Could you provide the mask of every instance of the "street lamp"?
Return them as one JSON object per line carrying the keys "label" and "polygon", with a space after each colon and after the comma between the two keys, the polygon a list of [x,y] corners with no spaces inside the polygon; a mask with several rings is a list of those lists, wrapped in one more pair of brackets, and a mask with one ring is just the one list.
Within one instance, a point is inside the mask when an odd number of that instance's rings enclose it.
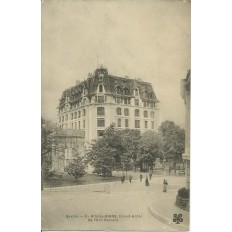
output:
{"label": "street lamp", "polygon": [[166,176],[166,159],[164,157],[163,162],[163,166],[164,172],[164,176]]}

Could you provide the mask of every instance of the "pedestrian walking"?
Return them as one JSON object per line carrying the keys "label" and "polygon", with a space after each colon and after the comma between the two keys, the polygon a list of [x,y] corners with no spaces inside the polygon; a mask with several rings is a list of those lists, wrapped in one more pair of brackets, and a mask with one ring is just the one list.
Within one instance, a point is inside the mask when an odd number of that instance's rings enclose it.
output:
{"label": "pedestrian walking", "polygon": [[148,177],[146,175],[145,186],[149,186],[149,184]]}
{"label": "pedestrian walking", "polygon": [[125,179],[125,175],[123,173],[122,179],[122,183],[124,183]]}
{"label": "pedestrian walking", "polygon": [[170,166],[169,169],[169,175],[170,175],[172,170]]}
{"label": "pedestrian walking", "polygon": [[129,179],[130,184],[132,180],[132,176],[130,174]]}
{"label": "pedestrian walking", "polygon": [[149,175],[150,181],[152,177],[152,172],[150,172]]}
{"label": "pedestrian walking", "polygon": [[143,175],[141,173],[140,176],[140,182],[142,182]]}
{"label": "pedestrian walking", "polygon": [[163,182],[163,192],[167,192],[167,187],[168,183],[167,180],[164,179]]}

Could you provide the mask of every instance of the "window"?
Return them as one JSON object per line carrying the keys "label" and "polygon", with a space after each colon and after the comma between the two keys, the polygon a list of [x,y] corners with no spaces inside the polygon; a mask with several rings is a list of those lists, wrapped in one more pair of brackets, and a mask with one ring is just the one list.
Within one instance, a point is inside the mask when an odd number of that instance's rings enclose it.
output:
{"label": "window", "polygon": [[81,126],[80,125],[80,121],[78,121],[78,128],[79,130]]}
{"label": "window", "polygon": [[151,102],[150,107],[154,108],[155,107],[155,103],[153,102]]}
{"label": "window", "polygon": [[135,111],[135,117],[139,117],[140,115],[139,110],[137,108]]}
{"label": "window", "polygon": [[129,111],[126,107],[124,110],[124,114],[125,116],[129,116]]}
{"label": "window", "polygon": [[125,95],[129,95],[129,90],[130,89],[126,88],[124,90]]}
{"label": "window", "polygon": [[64,122],[64,116],[62,116],[62,122]]}
{"label": "window", "polygon": [[103,91],[103,86],[101,85],[99,85],[99,92],[102,93]]}
{"label": "window", "polygon": [[68,114],[65,115],[65,119],[67,122],[68,118]]}
{"label": "window", "polygon": [[73,113],[71,113],[71,121],[73,118]]}
{"label": "window", "polygon": [[116,92],[117,94],[121,94],[122,92],[121,88],[119,86],[116,88]]}
{"label": "window", "polygon": [[143,102],[143,103],[144,108],[145,107],[147,106],[146,101]]}
{"label": "window", "polygon": [[105,127],[105,119],[97,119],[97,127]]}
{"label": "window", "polygon": [[134,95],[137,96],[139,95],[139,93],[138,89],[135,89],[134,91]]}
{"label": "window", "polygon": [[73,130],[73,123],[71,123],[71,127]]}
{"label": "window", "polygon": [[135,128],[140,128],[140,120],[135,120]]}
{"label": "window", "polygon": [[121,127],[121,119],[118,119],[118,127]]}
{"label": "window", "polygon": [[134,101],[136,106],[137,105],[138,106],[139,105],[139,101],[140,100],[136,99]]}
{"label": "window", "polygon": [[125,127],[129,127],[129,120],[127,119],[125,119]]}
{"label": "window", "polygon": [[145,121],[145,128],[148,128],[148,121]]}
{"label": "window", "polygon": [[151,121],[151,129],[154,129],[154,121]]}
{"label": "window", "polygon": [[150,113],[151,118],[154,118],[154,112],[152,110]]}
{"label": "window", "polygon": [[87,95],[88,93],[88,91],[85,87],[84,89],[84,95]]}
{"label": "window", "polygon": [[78,118],[82,117],[81,116],[81,111],[78,111]]}
{"label": "window", "polygon": [[147,118],[148,116],[148,111],[144,111],[144,117]]}
{"label": "window", "polygon": [[120,104],[121,102],[121,98],[117,97],[116,99],[116,103]]}
{"label": "window", "polygon": [[104,103],[104,96],[98,96],[98,103]]}
{"label": "window", "polygon": [[102,137],[104,135],[104,131],[103,130],[99,130],[98,129],[97,134],[98,137]]}
{"label": "window", "polygon": [[74,113],[74,118],[77,119],[77,112]]}
{"label": "window", "polygon": [[82,114],[83,117],[86,116],[86,110],[84,108]]}
{"label": "window", "polygon": [[105,115],[105,111],[104,107],[98,107],[97,110],[97,116],[101,116]]}
{"label": "window", "polygon": [[77,129],[77,123],[75,121],[75,129]]}
{"label": "window", "polygon": [[121,115],[121,108],[119,107],[117,108],[116,109],[116,113],[117,115]]}
{"label": "window", "polygon": [[85,120],[83,120],[83,128],[85,128]]}

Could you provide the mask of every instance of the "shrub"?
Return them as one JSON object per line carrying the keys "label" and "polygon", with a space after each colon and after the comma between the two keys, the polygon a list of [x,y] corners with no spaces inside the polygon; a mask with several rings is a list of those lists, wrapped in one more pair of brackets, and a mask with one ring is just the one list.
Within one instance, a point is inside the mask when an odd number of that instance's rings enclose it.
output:
{"label": "shrub", "polygon": [[190,190],[185,188],[182,188],[178,190],[178,195],[179,197],[189,199],[190,194]]}
{"label": "shrub", "polygon": [[46,175],[46,179],[51,180],[57,180],[62,179],[63,174],[64,173],[53,170],[51,170],[47,172]]}

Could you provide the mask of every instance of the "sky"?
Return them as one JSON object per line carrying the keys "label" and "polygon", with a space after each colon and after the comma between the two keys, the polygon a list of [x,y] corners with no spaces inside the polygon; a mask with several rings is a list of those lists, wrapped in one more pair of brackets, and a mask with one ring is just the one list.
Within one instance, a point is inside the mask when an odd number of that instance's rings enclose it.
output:
{"label": "sky", "polygon": [[156,95],[159,100],[159,121],[172,120],[182,127],[184,126],[185,106],[180,94],[180,80],[186,78],[187,70],[191,69],[191,36],[190,32],[191,6],[189,1],[175,0],[125,0],[121,1],[111,0],[44,0],[42,8],[42,116],[54,122],[57,121],[57,108],[62,91],[76,84],[76,80],[86,80],[88,72],[94,72],[97,66],[97,61],[107,67],[109,74],[125,77],[139,78],[152,83]]}

